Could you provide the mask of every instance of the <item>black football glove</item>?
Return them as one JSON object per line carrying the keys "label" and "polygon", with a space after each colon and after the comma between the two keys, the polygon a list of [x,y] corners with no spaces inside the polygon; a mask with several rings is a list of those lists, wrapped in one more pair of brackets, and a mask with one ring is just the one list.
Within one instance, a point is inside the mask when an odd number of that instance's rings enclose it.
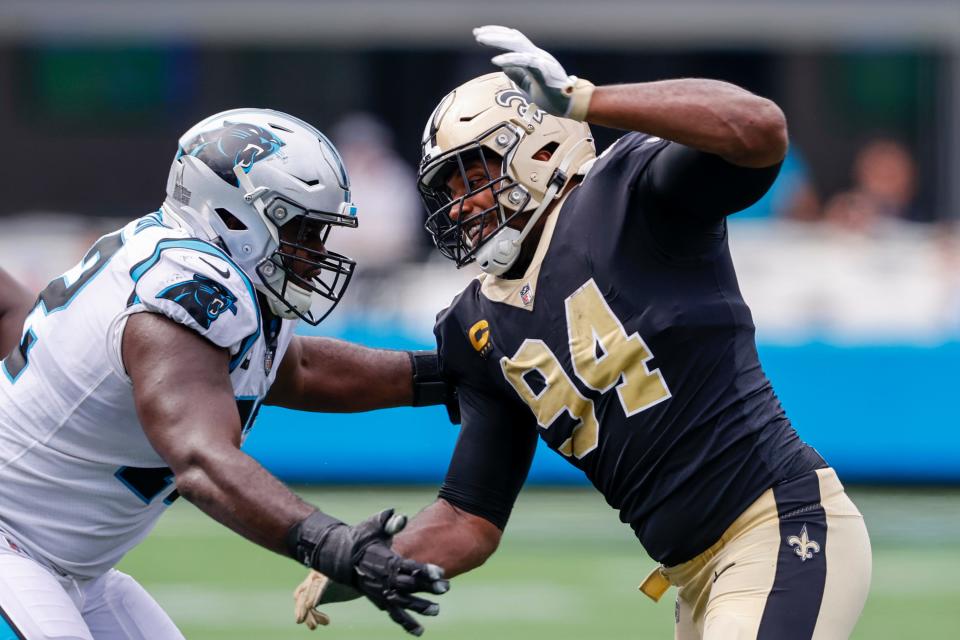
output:
{"label": "black football glove", "polygon": [[449,590],[449,582],[443,579],[443,570],[436,565],[420,563],[398,555],[390,549],[391,538],[406,525],[406,516],[394,515],[393,509],[387,509],[351,527],[319,511],[315,512],[291,529],[287,538],[287,544],[292,556],[305,565],[319,571],[340,584],[352,586],[412,635],[420,636],[424,629],[407,611],[433,616],[439,613],[439,605],[414,595],[417,591],[441,594]]}

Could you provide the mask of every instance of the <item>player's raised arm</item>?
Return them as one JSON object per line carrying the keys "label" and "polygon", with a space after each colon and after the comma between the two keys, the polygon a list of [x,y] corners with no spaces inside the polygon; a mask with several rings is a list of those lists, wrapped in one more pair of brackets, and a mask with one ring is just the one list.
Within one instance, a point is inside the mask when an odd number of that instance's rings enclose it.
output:
{"label": "player's raised arm", "polygon": [[706,79],[679,79],[645,83],[599,86],[568,74],[553,56],[536,46],[519,31],[502,26],[486,26],[473,30],[477,42],[507,51],[492,58],[541,108],[554,115],[610,127],[647,133],[716,155],[733,164],[745,167],[760,168],[778,164],[785,155],[788,143],[785,116],[775,103],[729,83]]}
{"label": "player's raised arm", "polygon": [[32,299],[26,290],[11,276],[0,267],[0,357],[5,356],[19,341],[24,319],[29,311]]}
{"label": "player's raised arm", "polygon": [[737,166],[759,168],[775,165],[785,157],[788,142],[785,116],[775,103],[730,83],[708,79],[676,79],[645,83],[599,86],[594,90],[586,117],[587,122],[610,127],[644,132],[716,155]]}
{"label": "player's raised arm", "polygon": [[240,450],[241,424],[228,374],[229,353],[190,330],[158,314],[140,313],[129,318],[123,336],[123,362],[132,381],[137,412],[149,441],[174,471],[178,491],[207,514],[253,542],[319,570],[358,590],[407,630],[418,635],[423,630],[406,610],[435,616],[438,606],[411,594],[418,591],[442,593],[448,588],[438,568],[404,559],[389,550],[391,536],[404,526],[385,511],[352,528],[301,500],[259,464]]}

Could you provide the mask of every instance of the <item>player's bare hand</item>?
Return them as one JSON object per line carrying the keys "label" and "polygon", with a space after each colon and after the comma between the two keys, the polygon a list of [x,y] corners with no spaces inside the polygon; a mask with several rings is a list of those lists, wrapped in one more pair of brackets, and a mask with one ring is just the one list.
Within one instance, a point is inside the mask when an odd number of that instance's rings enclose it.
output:
{"label": "player's bare hand", "polygon": [[473,34],[478,43],[507,51],[492,58],[492,62],[503,70],[530,98],[537,106],[547,112],[557,116],[583,120],[586,116],[594,86],[585,80],[569,75],[553,55],[535,45],[521,32],[514,29],[493,24],[473,29]]}

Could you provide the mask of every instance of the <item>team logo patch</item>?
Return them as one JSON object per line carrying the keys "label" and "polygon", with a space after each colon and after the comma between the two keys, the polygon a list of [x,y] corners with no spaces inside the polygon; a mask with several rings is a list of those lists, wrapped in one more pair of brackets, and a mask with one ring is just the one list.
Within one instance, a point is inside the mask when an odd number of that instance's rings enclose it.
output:
{"label": "team logo patch", "polygon": [[234,315],[238,314],[236,304],[237,298],[231,291],[221,284],[200,274],[194,274],[193,279],[175,284],[164,289],[157,294],[157,298],[163,298],[171,300],[182,306],[201,327],[207,330],[215,320],[226,311],[230,311]]}
{"label": "team logo patch", "polygon": [[800,558],[803,563],[808,559],[813,559],[814,555],[820,552],[821,548],[819,543],[809,538],[806,523],[802,528],[799,536],[790,536],[787,540],[788,545],[795,547],[794,551]]}
{"label": "team logo patch", "polygon": [[202,133],[188,142],[182,149],[182,154],[197,157],[228,183],[237,186],[237,179],[233,172],[235,166],[240,165],[247,174],[255,163],[277,153],[284,144],[274,133],[258,125],[227,122],[220,128]]}
{"label": "team logo patch", "polygon": [[468,337],[472,346],[482,357],[486,357],[491,351],[493,346],[490,337],[489,321],[485,320],[480,320],[471,327],[468,332]]}
{"label": "team logo patch", "polygon": [[[532,103],[524,92],[516,89],[506,89],[498,92],[495,97],[496,103],[504,107],[511,107],[515,102],[517,113],[523,118],[527,118]],[[542,123],[544,112],[534,105],[535,111],[529,117],[538,124]]]}

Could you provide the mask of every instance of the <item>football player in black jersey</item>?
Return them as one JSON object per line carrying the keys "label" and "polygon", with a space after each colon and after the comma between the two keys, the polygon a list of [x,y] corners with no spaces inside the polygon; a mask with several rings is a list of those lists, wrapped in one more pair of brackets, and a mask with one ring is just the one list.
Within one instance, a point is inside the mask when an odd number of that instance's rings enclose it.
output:
{"label": "football player in black jersey", "polygon": [[[478,42],[508,51],[492,59],[505,71],[473,79],[445,97],[430,117],[424,135],[419,185],[428,209],[427,227],[441,252],[460,266],[476,260],[483,271],[438,317],[435,332],[444,369],[459,387],[463,426],[439,499],[416,517],[393,544],[402,555],[439,564],[452,576],[479,566],[494,552],[529,468],[538,436],[585,474],[660,565],[640,587],[656,601],[671,584],[678,587],[676,638],[688,640],[847,638],[868,596],[872,552],[863,520],[828,464],[796,434],[759,364],[751,315],[739,290],[728,246],[726,217],[756,201],[774,181],[787,148],[786,120],[775,103],[723,82],[693,79],[599,87],[567,74],[558,62],[516,30],[493,26],[475,30]],[[324,579],[314,575],[301,585],[298,615],[309,622],[323,589]],[[629,131],[597,159],[587,122]]]}

